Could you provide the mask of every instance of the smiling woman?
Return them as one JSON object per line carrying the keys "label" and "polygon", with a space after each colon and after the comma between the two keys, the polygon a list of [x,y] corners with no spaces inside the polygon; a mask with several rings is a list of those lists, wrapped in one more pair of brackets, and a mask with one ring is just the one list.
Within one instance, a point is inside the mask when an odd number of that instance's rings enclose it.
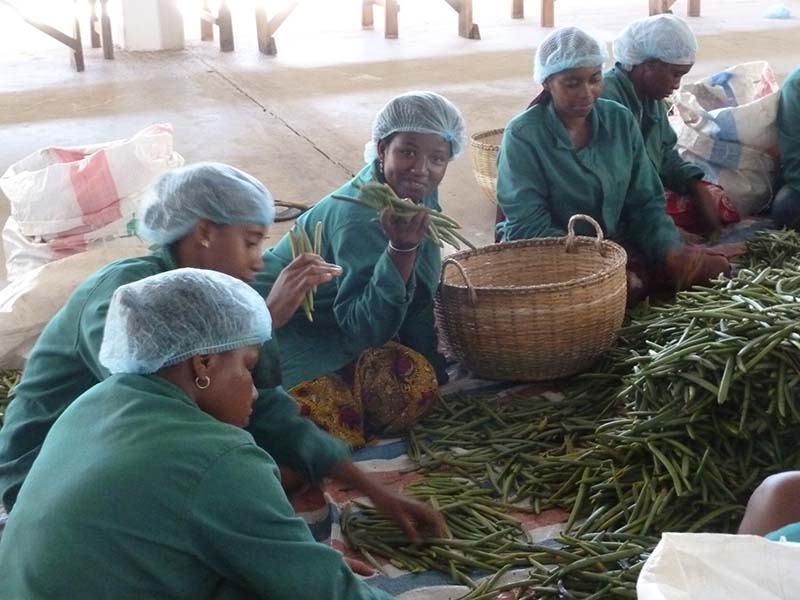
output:
{"label": "smiling woman", "polygon": [[[297,221],[312,239],[318,222],[322,224],[321,258],[344,269],[341,278],[319,286],[315,295],[313,323],[299,312],[276,333],[281,352],[284,383],[312,420],[354,446],[363,445],[366,430],[381,433],[401,431],[425,412],[436,398],[437,383],[446,380],[444,358],[438,353],[432,301],[438,284],[441,265],[440,247],[425,237],[430,217],[424,213],[402,220],[386,210],[377,221],[373,209],[338,200],[334,196],[358,196],[358,187],[367,182],[387,183],[398,196],[440,211],[437,190],[451,161],[464,149],[465,127],[460,111],[444,97],[431,92],[411,92],[394,98],[381,109],[374,120],[371,139],[365,150],[366,165],[351,181],[322,200]],[[253,284],[264,293],[293,255],[286,237],[266,254],[266,268]]]}

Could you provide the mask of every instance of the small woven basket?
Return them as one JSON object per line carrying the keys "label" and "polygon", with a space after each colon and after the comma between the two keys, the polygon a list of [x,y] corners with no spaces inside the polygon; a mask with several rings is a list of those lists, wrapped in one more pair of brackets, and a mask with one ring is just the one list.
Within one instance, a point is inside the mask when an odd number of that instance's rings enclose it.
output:
{"label": "small woven basket", "polygon": [[496,129],[475,133],[470,138],[471,158],[475,177],[484,194],[492,203],[496,203],[497,157],[504,129]]}
{"label": "small woven basket", "polygon": [[[568,376],[588,369],[614,342],[624,317],[626,301],[626,252],[621,246],[604,239],[600,225],[589,216],[575,215],[569,220],[567,237],[535,239],[491,245],[483,248],[456,253],[444,261],[435,306],[441,334],[455,357],[471,372],[483,378],[519,381],[539,381]],[[594,226],[597,238],[576,236],[574,229],[576,220],[586,220]]]}

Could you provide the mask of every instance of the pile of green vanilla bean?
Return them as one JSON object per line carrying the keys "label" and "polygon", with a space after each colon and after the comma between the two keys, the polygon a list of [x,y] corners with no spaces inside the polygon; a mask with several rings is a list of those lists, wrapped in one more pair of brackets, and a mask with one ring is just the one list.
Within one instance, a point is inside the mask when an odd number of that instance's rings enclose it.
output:
{"label": "pile of green vanilla bean", "polygon": [[528,558],[530,547],[519,521],[507,513],[510,506],[492,498],[492,491],[482,487],[469,480],[448,475],[432,475],[411,483],[404,492],[426,501],[442,513],[447,523],[448,536],[444,538],[426,538],[424,545],[412,544],[394,522],[387,521],[368,505],[359,505],[360,510],[356,511],[349,504],[343,511],[341,523],[343,537],[351,547],[357,548],[375,568],[382,570],[374,555],[386,556],[394,566],[416,573],[429,569],[437,569],[450,574],[454,581],[474,587],[476,583],[464,572],[470,570],[496,571],[507,565],[531,566]]}
{"label": "pile of green vanilla bean", "polygon": [[6,407],[10,401],[14,389],[19,382],[21,375],[21,370],[4,370],[0,371],[0,427],[3,424]]}
{"label": "pile of green vanilla bean", "polygon": [[[374,556],[385,556],[396,567],[416,573],[429,569],[439,570],[449,574],[453,581],[469,586],[473,590],[465,597],[472,600],[493,598],[498,592],[520,588],[538,598],[553,594],[560,598],[567,588],[574,598],[598,598],[608,592],[626,598],[635,598],[635,584],[639,571],[658,539],[619,533],[608,533],[571,536],[562,535],[551,545],[530,543],[517,520],[503,511],[518,509],[492,499],[492,491],[469,480],[441,474],[428,476],[409,485],[404,492],[431,503],[445,515],[449,536],[445,538],[429,538],[420,544],[412,544],[393,521],[388,521],[368,505],[359,504],[346,506],[341,517],[342,534],[347,543],[358,550],[379,572],[384,570]],[[501,585],[500,578],[512,568],[530,571],[521,579]],[[496,573],[478,584],[470,573]]]}
{"label": "pile of green vanilla bean", "polygon": [[400,199],[388,184],[376,182],[367,182],[360,186],[357,198],[341,195],[333,195],[335,199],[344,201],[371,208],[379,212],[389,209],[396,217],[409,219],[421,213],[428,214],[430,222],[426,236],[440,247],[447,243],[459,251],[462,243],[472,249],[477,248],[457,230],[462,229],[459,223],[443,213],[408,199]]}
{"label": "pile of green vanilla bean", "polygon": [[[563,397],[517,393],[498,398],[463,397],[446,399],[409,437],[409,455],[430,478],[456,478],[488,492],[480,498],[535,512],[556,506],[570,512],[565,533],[555,540],[557,549],[573,557],[542,557],[530,546],[531,568],[526,580],[518,582],[519,597],[544,598],[634,597],[637,573],[663,531],[735,531],[750,493],[766,475],[800,467],[800,336],[800,237],[793,232],[762,233],[749,243],[743,266],[733,276],[679,294],[673,303],[646,307],[630,317],[618,343],[595,372],[580,376],[563,386]],[[525,541],[515,547],[491,549],[501,557],[487,566],[522,566]],[[494,578],[478,583],[466,598],[487,598],[510,587]],[[632,556],[618,559],[616,546],[601,541],[626,542]],[[375,552],[391,559],[401,542]],[[461,583],[470,579],[470,564],[460,563],[464,571]],[[434,567],[449,573],[451,566],[442,564]],[[357,527],[349,530],[357,538]]]}

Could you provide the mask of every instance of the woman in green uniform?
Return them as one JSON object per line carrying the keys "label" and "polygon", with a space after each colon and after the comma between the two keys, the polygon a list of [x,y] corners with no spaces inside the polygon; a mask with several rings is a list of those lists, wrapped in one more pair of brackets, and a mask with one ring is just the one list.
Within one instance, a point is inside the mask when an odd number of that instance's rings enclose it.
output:
{"label": "woman in green uniform", "polygon": [[[12,509],[21,486],[42,446],[45,436],[64,410],[80,395],[110,375],[98,357],[109,303],[114,292],[122,285],[181,267],[211,269],[248,281],[263,267],[262,242],[275,213],[270,192],[256,179],[232,167],[214,163],[202,163],[167,172],[156,182],[140,210],[140,231],[144,238],[161,245],[152,255],[113,262],[82,283],[46,327],[34,346],[0,431],[0,494],[7,511]],[[248,429],[258,445],[265,449],[282,468],[314,484],[331,475],[363,491],[383,506],[389,506],[401,524],[418,517],[436,523],[440,517],[420,504],[396,495],[371,481],[350,461],[348,448],[299,415],[296,404],[281,386],[277,348],[272,340],[265,345],[254,373],[259,395]],[[296,260],[278,274],[272,287],[263,291],[276,328],[298,307],[307,289],[333,279],[341,270],[312,255]],[[80,444],[85,432],[77,429],[73,433],[75,444]]]}
{"label": "woman in green uniform", "polygon": [[[438,284],[441,265],[440,247],[424,237],[430,220],[424,214],[407,221],[394,219],[387,211],[378,217],[374,210],[336,199],[337,195],[357,197],[359,185],[369,182],[386,182],[398,196],[440,211],[437,190],[450,162],[459,155],[465,144],[465,125],[459,110],[445,98],[432,92],[411,92],[392,99],[375,117],[371,140],[365,153],[366,164],[354,178],[300,217],[297,224],[313,239],[318,222],[322,224],[322,258],[343,268],[343,276],[318,288],[314,298],[313,323],[300,311],[277,333],[285,385],[314,421],[354,446],[364,444],[364,418],[368,429],[383,433],[401,430],[426,411],[436,397],[437,383],[446,380],[445,363],[437,348],[437,337],[434,325],[433,298]],[[255,280],[256,289],[268,290],[281,268],[293,259],[290,241],[287,235],[266,254],[266,269]]]}
{"label": "woman in green uniform", "polygon": [[98,362],[111,375],[70,404],[51,429],[25,483],[0,544],[0,597],[39,600],[60,598],[287,599],[384,599],[390,597],[356,578],[337,551],[315,542],[305,522],[295,515],[282,488],[275,458],[260,448],[243,428],[251,420],[259,394],[253,377],[261,346],[270,339],[272,324],[262,297],[242,281],[217,272],[195,269],[176,269],[118,287],[109,304]]}
{"label": "woman in green uniform", "polygon": [[631,22],[614,41],[615,66],[604,75],[603,97],[620,103],[631,111],[639,124],[643,137],[646,151],[656,170],[667,193],[667,211],[678,226],[696,234],[713,234],[726,224],[738,221],[738,214],[721,188],[703,180],[706,175],[701,168],[681,158],[677,150],[677,136],[670,125],[664,100],[679,88],[681,80],[691,69],[695,61],[697,40],[686,22],[673,15],[663,14]]}
{"label": "woman in green uniform", "polygon": [[777,193],[771,209],[771,216],[778,226],[800,229],[800,66],[789,74],[781,89],[777,123],[782,176],[785,184]]}
{"label": "woman in green uniform", "polygon": [[[664,192],[659,177],[646,153],[639,128],[630,111],[614,102],[600,98],[603,89],[602,66],[606,55],[600,43],[578,28],[568,27],[550,34],[540,45],[536,54],[534,78],[545,88],[527,110],[514,118],[505,130],[498,158],[497,201],[506,218],[497,225],[504,240],[512,240],[565,235],[568,218],[577,213],[588,214],[600,223],[607,237],[624,243],[629,253],[629,294],[643,280],[645,290],[667,285],[680,287],[705,281],[729,269],[726,257],[682,245],[677,228],[664,210]],[[593,236],[592,229],[585,227],[579,233]]]}

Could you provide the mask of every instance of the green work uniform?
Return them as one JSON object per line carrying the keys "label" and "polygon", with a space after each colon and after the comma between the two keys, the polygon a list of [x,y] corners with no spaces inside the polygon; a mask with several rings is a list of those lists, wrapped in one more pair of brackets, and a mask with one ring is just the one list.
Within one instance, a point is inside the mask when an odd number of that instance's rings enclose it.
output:
{"label": "green work uniform", "polygon": [[293,600],[304,598],[340,600],[385,599],[391,597],[355,577],[336,550],[315,542],[306,524],[294,512],[282,488],[277,465],[246,430],[220,422],[200,409],[181,388],[156,375],[112,375],[73,402],[54,424],[22,488],[0,543],[0,598],[29,600],[62,599],[248,599]]}
{"label": "green work uniform", "polygon": [[777,123],[780,155],[783,177],[787,185],[791,187],[794,191],[800,193],[800,67],[789,74],[781,89]]}
{"label": "green work uniform", "polygon": [[[0,498],[8,511],[12,508],[20,488],[49,430],[64,410],[81,394],[107,377],[108,373],[98,359],[108,306],[115,290],[122,285],[177,268],[170,253],[164,248],[148,256],[117,261],[101,269],[78,287],[64,306],[47,325],[34,346],[13,399],[7,409],[4,426],[0,431]],[[254,376],[260,394],[249,429],[260,446],[267,450],[278,463],[294,469],[313,481],[322,479],[336,464],[349,456],[349,449],[299,415],[294,401],[280,386],[279,360],[274,340],[264,345]],[[79,444],[84,432],[74,431],[75,442]]]}
{"label": "green work uniform", "polygon": [[[512,119],[504,133],[498,157],[497,199],[506,219],[497,225],[505,240],[513,240],[565,235],[568,221],[575,214],[586,214],[599,221],[608,239],[632,241],[650,263],[661,263],[670,247],[680,243],[679,234],[672,220],[665,212],[664,191],[657,174],[644,150],[641,134],[631,112],[613,101],[598,99],[591,113],[591,140],[587,146],[576,150],[551,101],[533,106]],[[595,236],[592,226],[581,222],[576,229],[579,234]]]}
{"label": "green work uniform", "polygon": [[[352,362],[366,349],[381,346],[394,338],[425,356],[435,368],[440,380],[444,375],[444,359],[438,352],[434,319],[433,298],[438,285],[441,268],[441,249],[427,238],[419,245],[413,274],[405,283],[388,253],[388,239],[382,229],[377,212],[373,209],[335,199],[333,195],[358,196],[357,184],[379,180],[377,162],[364,167],[356,177],[332,194],[324,198],[298,219],[297,226],[303,227],[312,241],[317,223],[321,221],[323,227],[321,257],[342,267],[342,276],[318,287],[314,297],[313,322],[309,322],[301,309],[276,333],[280,351],[283,378],[286,388],[336,371]],[[279,274],[293,259],[290,241],[288,234],[264,255],[265,269],[256,276],[253,286],[264,295],[273,285]],[[423,199],[424,205],[439,210],[438,195],[436,191]]]}
{"label": "green work uniform", "polygon": [[648,98],[643,100],[637,94],[633,83],[627,74],[618,63],[605,73],[603,97],[617,102],[630,110],[639,123],[647,153],[660,177],[663,186],[679,194],[689,193],[689,185],[692,180],[703,179],[704,171],[696,165],[682,159],[677,150],[677,137],[669,122],[665,103],[661,100]]}

